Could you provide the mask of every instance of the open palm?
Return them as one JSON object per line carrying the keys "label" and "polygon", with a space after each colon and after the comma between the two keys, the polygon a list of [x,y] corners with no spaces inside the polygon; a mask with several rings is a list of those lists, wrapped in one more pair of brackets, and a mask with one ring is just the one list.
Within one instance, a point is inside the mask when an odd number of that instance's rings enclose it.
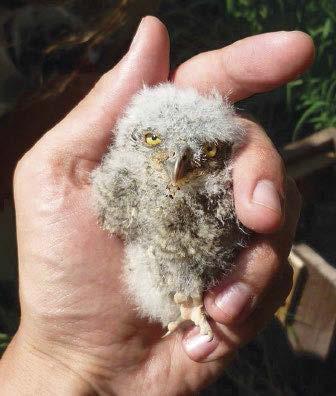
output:
{"label": "open palm", "polygon": [[[243,119],[249,134],[249,141],[237,158],[234,176],[236,210],[240,220],[248,227],[260,233],[238,260],[241,271],[233,277],[251,286],[256,304],[248,322],[237,325],[234,315],[223,312],[213,303],[221,287],[206,296],[207,309],[214,322],[216,338],[206,345],[189,342],[199,335],[194,328],[184,336],[178,332],[163,340],[161,327],[138,319],[134,308],[128,300],[120,280],[123,252],[122,242],[100,229],[92,207],[90,181],[90,173],[100,162],[110,140],[113,125],[131,96],[145,84],[151,85],[167,80],[169,73],[169,40],[165,27],[156,18],[147,17],[142,22],[129,51],[117,66],[103,77],[89,94],[67,117],[44,136],[20,161],[14,177],[19,258],[20,298],[22,315],[19,331],[6,355],[18,348],[24,348],[50,363],[65,379],[69,374],[69,387],[75,383],[78,390],[103,394],[183,394],[197,390],[216,377],[227,363],[235,349],[250,339],[271,316],[288,291],[290,284],[290,271],[283,264],[288,253],[297,219],[299,203],[294,189],[290,184],[287,194],[291,201],[286,210],[291,212],[282,228],[284,217],[282,197],[278,207],[250,200],[257,180],[271,180],[281,197],[285,196],[286,186],[281,161],[267,137],[256,124]],[[244,40],[224,49],[198,55],[182,65],[170,77],[179,86],[194,86],[204,93],[215,88],[235,101],[277,86],[295,77],[309,65],[313,56],[313,47],[308,37],[301,33],[286,33],[282,32],[257,36]],[[277,291],[270,290],[277,280]]]}

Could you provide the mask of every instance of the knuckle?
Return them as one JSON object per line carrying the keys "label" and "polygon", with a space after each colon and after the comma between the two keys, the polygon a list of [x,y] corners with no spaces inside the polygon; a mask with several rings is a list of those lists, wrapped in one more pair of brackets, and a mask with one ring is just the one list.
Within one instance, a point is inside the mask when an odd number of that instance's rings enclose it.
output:
{"label": "knuckle", "polygon": [[280,155],[277,150],[273,145],[274,144],[269,144],[265,142],[264,142],[257,145],[255,147],[255,151],[260,153],[259,154],[260,158],[262,161],[264,167],[266,165],[264,164],[269,164],[269,169],[278,173],[284,177],[285,173],[285,166],[283,161]]}
{"label": "knuckle", "polygon": [[57,170],[64,166],[67,161],[68,156],[61,156],[57,150],[49,145],[47,140],[43,141],[42,145],[40,140],[28,151],[23,155],[16,165],[13,180],[15,185],[26,182],[28,180],[40,180],[41,174],[55,174],[57,177]]}
{"label": "knuckle", "polygon": [[99,78],[94,85],[92,89],[92,93],[93,92],[100,94],[103,88],[104,90],[106,87],[111,85],[111,71],[107,71],[99,77]]}
{"label": "knuckle", "polygon": [[282,263],[283,261],[280,254],[276,248],[271,244],[267,244],[264,249],[265,265],[265,270],[269,275],[270,278],[274,278],[275,274],[276,276],[282,267]]}
{"label": "knuckle", "polygon": [[271,277],[274,277],[279,271],[281,267],[281,261],[278,253],[272,248],[273,249],[269,249],[268,262],[268,270],[270,274]]}
{"label": "knuckle", "polygon": [[248,119],[244,118],[240,120],[244,129],[247,131],[247,143],[242,148],[242,150],[238,150],[238,159],[241,155],[245,158],[244,162],[254,163],[257,168],[258,166],[258,171],[266,177],[277,180],[282,187],[283,191],[285,190],[285,183],[286,170],[284,162],[281,156],[264,130],[258,124]]}
{"label": "knuckle", "polygon": [[265,241],[265,243],[259,244],[258,249],[255,253],[255,257],[258,257],[258,265],[251,264],[251,268],[247,270],[248,272],[244,275],[249,278],[252,286],[256,293],[257,294],[263,294],[265,291],[274,280],[274,279],[278,278],[282,270],[283,261],[280,255],[277,251],[272,245]]}
{"label": "knuckle", "polygon": [[30,150],[24,154],[17,163],[14,172],[14,184],[26,177],[28,171],[31,167],[32,161],[32,157],[31,150]]}

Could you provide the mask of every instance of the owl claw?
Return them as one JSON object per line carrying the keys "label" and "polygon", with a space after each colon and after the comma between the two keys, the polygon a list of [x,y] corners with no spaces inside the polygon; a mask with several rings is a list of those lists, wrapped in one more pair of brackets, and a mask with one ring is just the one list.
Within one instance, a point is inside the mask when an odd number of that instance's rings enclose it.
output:
{"label": "owl claw", "polygon": [[172,333],[171,331],[167,331],[161,338],[162,339],[167,337],[168,336]]}
{"label": "owl claw", "polygon": [[200,330],[200,334],[208,336],[210,342],[213,338],[213,332],[206,316],[202,299],[199,295],[191,296],[186,296],[181,293],[176,293],[174,296],[174,302],[180,306],[181,315],[176,321],[168,323],[168,331],[163,337],[167,336],[174,332],[179,326],[182,323],[189,320],[193,322]]}
{"label": "owl claw", "polygon": [[175,331],[184,320],[182,317],[179,317],[176,321],[172,322],[171,322],[167,325],[168,331],[161,337],[164,338],[166,337]]}

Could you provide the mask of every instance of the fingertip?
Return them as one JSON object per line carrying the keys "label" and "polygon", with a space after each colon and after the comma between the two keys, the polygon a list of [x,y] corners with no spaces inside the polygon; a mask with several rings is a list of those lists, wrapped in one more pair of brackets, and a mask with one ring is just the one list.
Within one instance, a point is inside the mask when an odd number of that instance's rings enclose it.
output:
{"label": "fingertip", "polygon": [[[313,42],[309,35],[299,31],[280,31],[276,32],[265,33],[249,37],[236,42],[223,50],[223,56],[231,62],[226,61],[226,69],[228,73],[234,81],[238,81],[248,87],[250,92],[254,93],[267,91],[296,78],[304,72],[313,62],[315,50]],[[233,97],[234,101],[248,95],[248,91]]]}
{"label": "fingertip", "polygon": [[121,65],[129,71],[133,69],[133,64],[138,62],[138,67],[132,72],[135,74],[143,73],[143,80],[147,85],[156,84],[158,81],[167,80],[169,72],[169,61],[170,41],[167,29],[163,22],[155,16],[145,16],[141,20],[133,38],[130,48],[124,58],[125,62]]}
{"label": "fingertip", "polygon": [[262,234],[270,234],[274,233],[280,229],[283,224],[284,220],[283,213],[276,210],[270,208],[266,206],[261,203],[253,202],[253,200],[242,204],[236,208],[237,215],[242,224],[250,230]]}
{"label": "fingertip", "polygon": [[208,335],[203,335],[199,333],[199,327],[194,327],[186,333],[183,338],[182,342],[183,348],[186,353],[190,359],[196,362],[204,362],[208,360],[209,356],[211,356],[219,345],[219,340],[215,334],[211,340]]}
{"label": "fingertip", "polygon": [[[238,219],[248,229],[258,233],[265,234],[273,233],[279,230],[283,224],[284,220],[284,204],[283,189],[281,177],[277,177],[276,173],[279,175],[278,169],[274,170],[272,174],[267,175],[268,177],[263,177],[264,169],[260,169],[256,166],[253,173],[253,169],[244,176],[240,172],[234,185],[235,207]],[[252,179],[260,173],[260,179],[256,180]],[[250,174],[250,178],[242,179]],[[272,175],[276,180],[272,180]]]}
{"label": "fingertip", "polygon": [[[287,31],[285,32],[278,32],[279,35],[277,45],[275,43],[275,48],[278,47],[279,54],[283,54],[281,53],[286,50],[288,58],[282,68],[283,77],[288,81],[296,78],[310,67],[314,60],[315,56],[315,47],[312,38],[308,34],[301,31]],[[281,56],[279,59],[279,63],[281,66]],[[281,74],[281,70],[279,67],[279,71]]]}
{"label": "fingertip", "polygon": [[169,36],[168,31],[165,24],[157,17],[152,15],[147,15],[143,17],[142,21],[144,21],[151,24],[161,31],[162,33],[168,37]]}
{"label": "fingertip", "polygon": [[251,287],[246,283],[239,281],[234,281],[226,280],[206,294],[204,298],[204,303],[206,311],[211,318],[216,322],[227,326],[236,325],[242,323],[253,311],[256,305],[257,298]]}
{"label": "fingertip", "polygon": [[[163,22],[158,18],[154,16],[149,15],[144,17],[141,21],[139,26],[141,25],[145,25],[151,39],[151,43],[156,40],[158,41],[158,47],[165,49],[167,58],[169,57],[170,44],[170,40],[169,35],[167,28]],[[170,70],[165,70],[165,78],[167,78],[168,72]]]}
{"label": "fingertip", "polygon": [[305,68],[310,66],[314,60],[316,51],[314,42],[311,36],[308,34],[304,32],[295,30],[296,31],[287,32],[292,35],[292,40],[297,42],[296,43],[295,48],[300,48],[302,52],[303,63],[305,63]]}

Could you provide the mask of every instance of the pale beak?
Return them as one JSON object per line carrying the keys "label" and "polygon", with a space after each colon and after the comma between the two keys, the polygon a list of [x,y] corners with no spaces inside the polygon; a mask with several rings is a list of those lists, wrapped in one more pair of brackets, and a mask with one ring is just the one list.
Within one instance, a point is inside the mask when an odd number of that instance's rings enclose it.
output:
{"label": "pale beak", "polygon": [[169,161],[171,172],[170,172],[173,183],[176,183],[182,179],[186,174],[188,170],[188,151],[189,150],[185,149],[174,159]]}

